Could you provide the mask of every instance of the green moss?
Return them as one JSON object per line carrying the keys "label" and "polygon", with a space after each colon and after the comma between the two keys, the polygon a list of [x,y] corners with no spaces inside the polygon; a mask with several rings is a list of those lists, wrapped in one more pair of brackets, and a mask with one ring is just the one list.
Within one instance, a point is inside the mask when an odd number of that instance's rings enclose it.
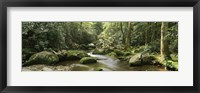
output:
{"label": "green moss", "polygon": [[36,64],[47,64],[48,65],[53,64],[59,61],[59,57],[56,55],[50,52],[44,51],[37,53],[31,56],[27,62],[22,65],[25,66]]}
{"label": "green moss", "polygon": [[141,66],[142,65],[141,61],[138,60],[138,61],[133,62],[129,63],[129,66]]}
{"label": "green moss", "polygon": [[149,55],[151,56],[148,56],[142,57],[142,64],[146,65],[150,65],[153,64],[153,60],[156,60],[155,56]]}
{"label": "green moss", "polygon": [[88,56],[87,52],[79,50],[68,50],[67,52],[68,56],[66,57],[74,59],[72,58],[79,58],[80,59],[84,57],[89,57],[89,54]]}
{"label": "green moss", "polygon": [[110,52],[112,53],[108,53],[107,56],[109,56],[113,58],[116,58],[117,56],[118,55],[114,52]]}
{"label": "green moss", "polygon": [[73,60],[79,60],[84,57],[89,57],[89,54],[88,56],[87,52],[79,50],[61,50],[63,51],[59,51],[57,55],[58,56],[60,61]]}
{"label": "green moss", "polygon": [[124,52],[124,56],[127,56],[133,54],[130,52]]}
{"label": "green moss", "polygon": [[178,71],[178,62],[175,62],[171,60],[166,60],[165,63],[166,61],[166,65],[165,65],[168,70],[177,71]]}
{"label": "green moss", "polygon": [[22,63],[24,63],[29,59],[31,55],[35,54],[34,50],[33,50],[29,48],[23,48],[22,51]]}
{"label": "green moss", "polygon": [[81,59],[80,62],[81,64],[85,64],[96,63],[97,62],[96,58],[92,57],[85,57]]}
{"label": "green moss", "polygon": [[178,61],[178,55],[176,54],[171,54],[171,56],[172,60],[177,61]]}
{"label": "green moss", "polygon": [[148,65],[152,65],[157,64],[156,61],[157,63],[155,56],[151,55],[142,55],[139,53],[131,57],[131,59],[129,61],[130,66],[135,66]]}
{"label": "green moss", "polygon": [[117,55],[118,56],[126,56],[131,55],[131,51],[129,52],[130,51],[118,50],[114,50],[114,51]]}
{"label": "green moss", "polygon": [[114,51],[117,55],[118,56],[123,56],[124,54],[124,52],[120,50],[114,50]]}

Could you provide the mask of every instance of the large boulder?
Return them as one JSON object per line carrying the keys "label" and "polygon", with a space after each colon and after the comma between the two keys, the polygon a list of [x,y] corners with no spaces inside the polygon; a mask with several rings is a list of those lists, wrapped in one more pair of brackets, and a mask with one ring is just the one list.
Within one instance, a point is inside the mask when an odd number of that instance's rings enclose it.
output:
{"label": "large boulder", "polygon": [[136,66],[147,65],[151,65],[155,64],[156,60],[155,62],[156,58],[154,56],[147,54],[145,54],[139,53],[135,55],[130,58],[129,63],[130,66]]}
{"label": "large boulder", "polygon": [[89,57],[89,54],[88,56],[87,52],[79,50],[61,50],[63,51],[59,51],[57,54],[59,58],[59,61],[73,60],[79,60],[84,57]]}
{"label": "large boulder", "polygon": [[67,60],[79,60],[84,57],[88,57],[90,56],[86,53],[88,52],[76,50],[69,50],[66,52],[67,56]]}
{"label": "large boulder", "polygon": [[141,62],[141,53],[139,53],[135,55],[130,58],[129,63],[130,66],[137,66],[142,65]]}
{"label": "large boulder", "polygon": [[97,61],[97,59],[93,57],[85,57],[81,59],[80,62],[81,64],[85,64],[96,63]]}
{"label": "large boulder", "polygon": [[55,54],[51,53],[53,52],[42,51],[42,52],[37,53],[31,56],[27,62],[23,64],[23,66],[27,66],[35,64],[47,64],[48,65],[53,64],[59,61],[59,57]]}
{"label": "large boulder", "polygon": [[112,53],[108,53],[107,56],[109,56],[114,59],[117,58],[117,54],[114,52],[110,52]]}

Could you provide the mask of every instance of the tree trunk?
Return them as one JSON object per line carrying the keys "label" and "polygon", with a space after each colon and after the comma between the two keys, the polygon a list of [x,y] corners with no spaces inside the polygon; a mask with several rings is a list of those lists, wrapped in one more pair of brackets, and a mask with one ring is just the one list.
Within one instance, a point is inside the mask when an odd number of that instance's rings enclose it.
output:
{"label": "tree trunk", "polygon": [[169,47],[170,41],[166,38],[164,41],[164,50],[165,58],[166,58],[170,60],[172,59],[170,55]]}
{"label": "tree trunk", "polygon": [[160,46],[160,50],[161,60],[160,58],[161,62],[164,62],[165,59],[164,54],[164,35],[165,25],[163,21],[161,24],[161,33]]}
{"label": "tree trunk", "polygon": [[[148,30],[150,29],[145,29],[145,45],[147,45],[148,41]],[[147,23],[147,25],[150,25],[150,23]],[[145,27],[148,28],[148,26]]]}
{"label": "tree trunk", "polygon": [[165,36],[165,32],[166,32],[168,27],[168,23],[166,22],[162,22],[161,25],[161,33],[160,46],[161,60],[161,62],[164,62],[165,58],[171,59],[169,49],[169,45],[168,47],[169,44],[169,40],[168,42],[167,38],[163,37]]}
{"label": "tree trunk", "polygon": [[126,38],[126,45],[125,49],[129,49],[130,48],[131,38],[131,33],[132,29],[131,26],[131,22],[128,22],[128,32]]}
{"label": "tree trunk", "polygon": [[155,38],[155,34],[156,28],[155,30],[156,26],[157,23],[155,22],[152,28],[155,28],[151,30],[152,33],[151,37],[152,35],[151,40],[152,41],[153,41],[157,38]]}
{"label": "tree trunk", "polygon": [[120,26],[122,35],[122,44],[125,44],[125,38],[123,29],[123,25],[122,22],[120,22]]}

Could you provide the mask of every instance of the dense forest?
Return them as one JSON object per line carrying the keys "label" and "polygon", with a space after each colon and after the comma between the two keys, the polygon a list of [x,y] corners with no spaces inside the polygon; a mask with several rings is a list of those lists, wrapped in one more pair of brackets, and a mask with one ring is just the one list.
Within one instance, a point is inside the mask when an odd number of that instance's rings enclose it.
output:
{"label": "dense forest", "polygon": [[22,71],[178,71],[178,22],[22,22]]}

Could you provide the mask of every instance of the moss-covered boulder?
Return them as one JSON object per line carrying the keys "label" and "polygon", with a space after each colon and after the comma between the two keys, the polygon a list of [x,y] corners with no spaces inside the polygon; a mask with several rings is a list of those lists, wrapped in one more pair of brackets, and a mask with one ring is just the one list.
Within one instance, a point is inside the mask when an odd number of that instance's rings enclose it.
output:
{"label": "moss-covered boulder", "polygon": [[149,65],[153,65],[155,61],[153,61],[157,59],[155,57],[151,55],[146,55],[148,56],[143,56],[141,59],[142,64]]}
{"label": "moss-covered boulder", "polygon": [[141,62],[141,53],[139,53],[135,55],[130,58],[129,63],[130,66],[138,66],[142,65]]}
{"label": "moss-covered boulder", "polygon": [[154,56],[146,54],[139,53],[135,55],[130,58],[129,63],[130,66],[135,66],[148,65],[154,65],[156,61],[156,58]]}
{"label": "moss-covered boulder", "polygon": [[69,50],[66,52],[67,56],[67,60],[79,60],[84,57],[88,57],[90,56],[86,53],[88,52],[77,50]]}
{"label": "moss-covered boulder", "polygon": [[117,56],[118,55],[114,52],[110,52],[112,53],[108,53],[107,56],[110,56],[112,58],[116,58]]}
{"label": "moss-covered boulder", "polygon": [[93,57],[85,57],[81,59],[80,62],[81,64],[85,64],[96,63],[97,61],[97,59]]}
{"label": "moss-covered boulder", "polygon": [[23,66],[27,66],[35,64],[47,64],[48,65],[53,64],[59,61],[59,57],[57,55],[50,52],[44,51],[37,53],[31,56],[27,62],[23,64]]}
{"label": "moss-covered boulder", "polygon": [[63,51],[59,51],[57,54],[58,58],[59,56],[59,61],[73,60],[79,60],[84,57],[89,57],[89,54],[88,56],[87,52],[80,50],[61,50]]}

